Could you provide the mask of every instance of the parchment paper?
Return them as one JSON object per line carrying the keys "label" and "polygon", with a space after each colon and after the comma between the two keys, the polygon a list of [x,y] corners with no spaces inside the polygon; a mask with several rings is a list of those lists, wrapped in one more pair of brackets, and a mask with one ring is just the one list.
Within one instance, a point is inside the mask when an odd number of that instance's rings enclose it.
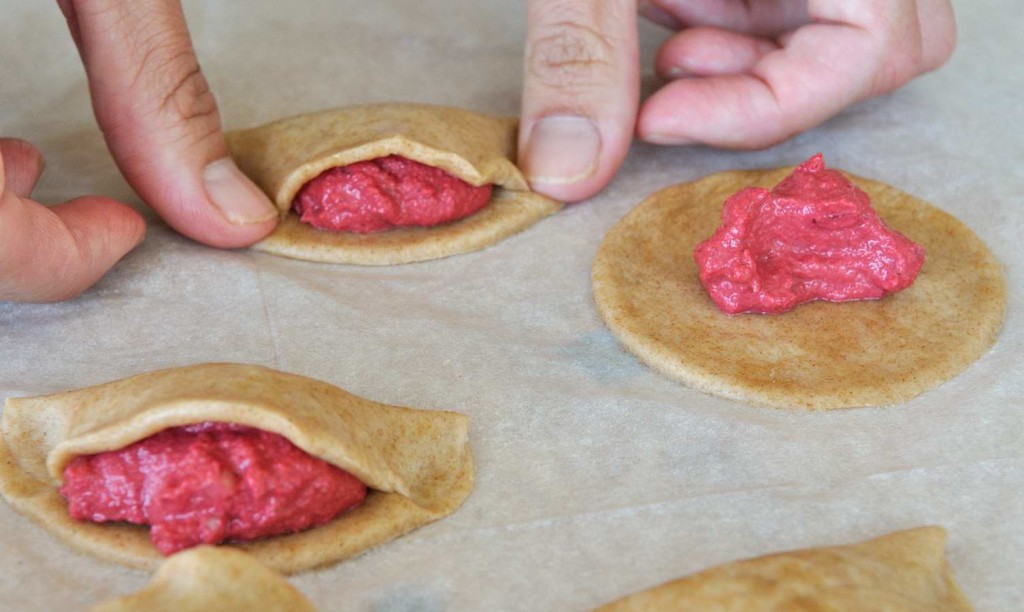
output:
{"label": "parchment paper", "polygon": [[[957,1],[961,45],[950,65],[890,95],[857,105],[824,125],[771,149],[752,153],[636,145],[618,177],[605,192],[483,252],[387,269],[311,264],[243,251],[214,251],[179,236],[151,216],[147,239],[94,288],[75,300],[55,305],[0,304],[0,396],[39,394],[89,385],[161,367],[207,361],[255,362],[322,379],[377,401],[468,413],[478,474],[475,492],[456,514],[349,562],[291,579],[322,610],[582,610],[714,564],[785,549],[850,542],[917,525],[941,524],[950,530],[949,556],[962,588],[978,610],[1024,610],[1024,169],[1023,39],[1016,26],[1017,4],[1009,0]],[[621,350],[596,313],[590,290],[590,263],[603,234],[629,209],[654,190],[724,169],[792,165],[821,150],[831,166],[891,183],[958,216],[981,236],[1005,265],[1011,293],[1004,328],[993,350],[956,379],[901,406],[814,414],[778,412],[706,396],[661,377]],[[196,47],[229,128],[244,127],[300,112],[379,99],[442,103],[494,113],[518,113],[526,3],[502,1],[384,1],[196,2],[185,2]],[[95,192],[139,203],[112,163],[92,118],[84,74],[55,3],[0,1],[0,134],[23,137],[41,146],[49,165],[34,195],[47,203]],[[73,610],[141,587],[147,575],[74,554],[0,503],[0,609]],[[642,28],[645,89],[655,86],[651,60],[666,31],[646,23]]]}

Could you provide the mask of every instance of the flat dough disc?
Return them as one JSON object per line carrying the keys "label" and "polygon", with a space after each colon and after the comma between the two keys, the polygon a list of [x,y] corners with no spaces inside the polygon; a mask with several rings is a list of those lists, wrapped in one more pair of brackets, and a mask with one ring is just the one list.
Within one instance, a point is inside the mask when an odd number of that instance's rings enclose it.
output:
{"label": "flat dough disc", "polygon": [[735,192],[747,186],[772,187],[793,170],[786,168],[770,170],[728,171],[659,191],[642,202],[611,230],[600,247],[592,271],[594,296],[601,317],[623,345],[648,365],[673,379],[706,392],[758,405],[815,410],[893,404],[906,401],[958,374],[991,347],[1002,323],[1007,291],[1001,266],[978,236],[954,217],[910,195],[880,182],[848,175],[851,180],[868,193],[876,210],[887,224],[924,246],[927,258],[915,283],[906,290],[879,300],[841,303],[811,302],[780,315],[726,315],[716,308],[700,283],[692,251],[719,226],[722,203]]}
{"label": "flat dough disc", "polygon": [[[283,119],[259,127],[227,133],[227,143],[239,167],[272,199],[282,215],[276,231],[252,247],[257,251],[310,261],[370,265],[391,265],[435,259],[485,248],[523,230],[562,208],[562,204],[529,190],[528,182],[514,163],[518,122],[512,118],[489,116],[462,109],[422,104],[381,103],[335,109]],[[491,200],[482,210],[460,220],[427,228],[411,227],[368,234],[322,231],[302,222],[290,210],[293,199],[303,185],[327,169],[395,154],[441,169],[474,186],[495,184]]]}

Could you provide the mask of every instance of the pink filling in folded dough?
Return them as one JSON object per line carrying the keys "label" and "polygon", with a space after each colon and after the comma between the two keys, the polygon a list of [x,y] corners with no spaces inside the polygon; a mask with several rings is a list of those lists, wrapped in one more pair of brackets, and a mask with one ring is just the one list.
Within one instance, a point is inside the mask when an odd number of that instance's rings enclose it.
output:
{"label": "pink filling in folded dough", "polygon": [[67,499],[72,518],[97,522],[118,521],[151,525],[151,539],[158,550],[166,555],[200,544],[215,544],[228,540],[248,540],[300,531],[326,523],[345,511],[360,505],[366,496],[366,486],[350,473],[308,454],[280,435],[241,425],[222,423],[201,423],[168,429],[118,450],[76,457],[64,468],[61,494]]}
{"label": "pink filling in folded dough", "polygon": [[303,222],[323,230],[368,233],[409,226],[432,226],[461,219],[481,209],[491,198],[493,185],[472,186],[440,169],[395,155],[391,155],[327,170],[305,184],[295,197],[292,207]]}

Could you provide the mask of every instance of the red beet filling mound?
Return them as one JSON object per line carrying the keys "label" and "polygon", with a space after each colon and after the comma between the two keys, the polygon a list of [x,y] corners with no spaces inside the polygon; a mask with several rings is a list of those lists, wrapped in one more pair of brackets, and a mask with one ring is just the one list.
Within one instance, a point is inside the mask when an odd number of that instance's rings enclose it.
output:
{"label": "red beet filling mound", "polygon": [[118,521],[151,525],[151,541],[164,556],[200,544],[215,544],[227,540],[247,540],[300,531],[329,522],[340,513],[360,505],[366,496],[366,486],[352,474],[302,451],[280,435],[241,425],[207,422],[168,429],[119,450],[76,457],[65,467],[60,492],[67,500],[72,518],[97,522]]}
{"label": "red beet filling mound", "polygon": [[803,163],[771,191],[758,187],[743,189],[726,200],[722,213],[722,224],[709,239],[698,245],[694,253],[701,282],[716,305],[725,313],[782,313],[811,300],[839,302],[879,298],[911,286],[924,262],[924,248],[886,226],[871,206],[869,197],[838,171],[826,169],[820,153]]}
{"label": "red beet filling mound", "polygon": [[475,187],[437,168],[394,155],[328,169],[304,185],[295,197],[292,207],[302,221],[322,230],[368,233],[406,226],[431,226],[461,219],[481,209],[490,200],[493,188],[491,184]]}

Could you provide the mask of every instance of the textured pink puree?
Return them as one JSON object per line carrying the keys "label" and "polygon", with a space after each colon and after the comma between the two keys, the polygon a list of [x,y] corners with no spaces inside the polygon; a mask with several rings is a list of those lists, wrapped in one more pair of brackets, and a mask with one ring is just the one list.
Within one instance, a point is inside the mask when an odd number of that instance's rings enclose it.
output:
{"label": "textured pink puree", "polygon": [[699,244],[694,252],[701,282],[718,308],[727,313],[782,313],[813,299],[837,302],[879,298],[912,285],[924,261],[924,248],[889,227],[878,217],[867,195],[837,171],[826,169],[821,153],[801,165],[770,191],[759,187],[743,189],[726,200],[722,213],[722,224],[709,239]]}
{"label": "textured pink puree", "polygon": [[395,155],[328,169],[304,185],[293,200],[293,208],[302,221],[322,230],[368,233],[406,226],[431,226],[457,220],[472,214],[488,203],[492,193],[493,185],[475,187],[439,169]]}
{"label": "textured pink puree", "polygon": [[64,484],[59,491],[67,500],[72,518],[97,522],[118,521],[151,525],[151,539],[159,551],[166,555],[200,544],[214,544],[227,540],[250,540],[267,536],[300,531],[328,522],[340,513],[361,504],[366,494],[366,486],[352,475],[301,450],[280,435],[240,425],[224,423],[203,423],[171,428],[119,450],[77,457],[64,468]]}

